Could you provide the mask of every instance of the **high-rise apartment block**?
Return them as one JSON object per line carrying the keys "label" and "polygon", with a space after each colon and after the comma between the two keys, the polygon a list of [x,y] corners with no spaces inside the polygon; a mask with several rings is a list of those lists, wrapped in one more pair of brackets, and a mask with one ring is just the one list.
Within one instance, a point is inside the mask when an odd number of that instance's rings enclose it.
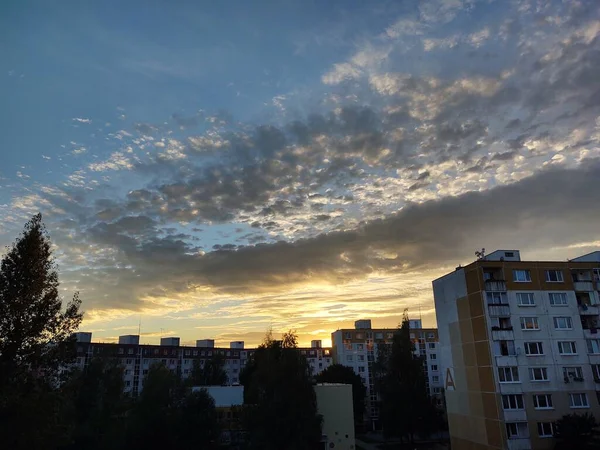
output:
{"label": "high-rise apartment block", "polygon": [[[370,426],[374,429],[379,429],[379,418],[378,397],[374,385],[373,364],[376,360],[378,346],[391,344],[396,329],[372,329],[370,320],[357,320],[354,329],[341,329],[332,333],[332,338],[334,362],[352,368],[354,372],[361,376],[367,389],[367,413]],[[427,387],[433,396],[439,396],[442,390],[443,382],[442,376],[443,372],[439,359],[437,330],[432,328],[422,328],[421,319],[410,320],[410,336],[415,346],[415,353],[421,356],[424,361],[424,368],[428,380]]]}
{"label": "high-rise apartment block", "polygon": [[[77,357],[76,364],[83,369],[95,358],[102,358],[116,360],[123,367],[124,373],[125,392],[136,397],[142,390],[145,375],[153,364],[160,363],[186,379],[190,375],[196,359],[202,367],[209,360],[218,356],[225,360],[225,369],[228,378],[227,385],[238,385],[240,373],[254,353],[255,349],[245,349],[243,340],[231,342],[229,348],[219,348],[214,346],[214,339],[196,340],[196,347],[188,346],[180,346],[180,337],[165,337],[160,339],[160,345],[149,345],[139,344],[139,335],[120,336],[117,343],[101,343],[91,342],[92,334],[83,332],[75,333]],[[316,375],[332,364],[331,348],[323,348],[320,339],[311,342],[311,348],[299,348],[300,352],[306,357],[312,371]]]}
{"label": "high-rise apartment block", "polygon": [[600,251],[568,261],[552,262],[521,261],[519,250],[498,250],[433,281],[434,296],[440,342],[439,355],[444,371],[445,400],[453,449],[551,449],[554,445],[555,422],[565,414],[589,412],[600,418],[598,395],[600,388],[600,339],[599,326]]}

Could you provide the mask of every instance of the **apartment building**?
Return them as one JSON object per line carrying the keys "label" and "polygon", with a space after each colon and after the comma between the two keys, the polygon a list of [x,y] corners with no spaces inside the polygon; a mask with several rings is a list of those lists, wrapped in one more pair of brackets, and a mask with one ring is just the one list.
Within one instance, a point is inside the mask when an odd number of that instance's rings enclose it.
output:
{"label": "apartment building", "polygon": [[[207,361],[218,356],[225,360],[225,369],[228,379],[228,385],[238,385],[241,371],[252,357],[256,349],[252,348],[245,348],[243,340],[231,342],[229,348],[222,348],[216,347],[213,339],[205,339],[196,341],[196,346],[180,346],[180,337],[165,337],[160,339],[160,345],[151,345],[139,344],[139,335],[120,336],[118,343],[100,343],[92,342],[92,334],[87,332],[80,332],[75,334],[77,343],[77,357],[76,364],[83,369],[93,358],[104,358],[118,360],[124,369],[125,392],[133,396],[137,396],[143,388],[144,377],[153,364],[160,363],[184,378],[190,376],[195,360],[198,360],[201,366]],[[313,340],[310,348],[299,348],[300,352],[306,357],[312,371],[316,375],[334,363],[330,348],[323,348],[321,340]]]}
{"label": "apartment building", "polygon": [[600,388],[600,360],[599,307],[600,251],[568,261],[551,262],[521,261],[519,250],[498,250],[433,281],[433,287],[440,343],[439,353],[444,371],[445,400],[453,449],[549,449],[554,447],[554,422],[565,414],[589,412],[600,418],[598,395]]}
{"label": "apartment building", "polygon": [[[374,387],[374,379],[372,365],[376,361],[378,345],[390,345],[396,329],[372,329],[370,319],[355,321],[355,329],[341,329],[332,333],[332,347],[334,362],[350,367],[362,378],[367,388],[367,413],[370,426],[375,430],[379,429],[379,418],[378,397]],[[437,330],[432,328],[423,328],[420,318],[409,322],[410,328],[410,336],[415,346],[415,353],[423,357],[425,371],[428,379],[427,387],[431,395],[439,396],[441,402],[441,395],[443,384],[443,373],[439,359]]]}

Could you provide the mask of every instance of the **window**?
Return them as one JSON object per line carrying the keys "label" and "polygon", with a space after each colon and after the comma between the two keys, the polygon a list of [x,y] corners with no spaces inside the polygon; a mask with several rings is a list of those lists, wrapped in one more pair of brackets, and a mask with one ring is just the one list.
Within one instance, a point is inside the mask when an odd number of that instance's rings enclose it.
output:
{"label": "window", "polygon": [[378,339],[383,339],[383,332],[376,332],[375,334],[375,338]]}
{"label": "window", "polygon": [[149,361],[148,359],[144,359],[143,362],[144,365],[146,365],[150,362]]}
{"label": "window", "polygon": [[539,437],[545,438],[546,437],[553,437],[554,432],[553,431],[553,423],[549,422],[538,422],[537,425],[538,433]]}
{"label": "window", "polygon": [[127,365],[131,365],[132,363],[132,359],[127,359],[126,362]]}
{"label": "window", "polygon": [[513,439],[522,438],[528,437],[527,426],[527,422],[507,422],[506,425],[507,435],[509,439]]}
{"label": "window", "polygon": [[352,333],[350,332],[345,332],[344,334],[344,338],[347,339],[352,339]]}
{"label": "window", "polygon": [[507,299],[507,295],[506,292],[487,292],[486,295],[487,300],[487,304],[506,304],[508,303]]}
{"label": "window", "polygon": [[435,338],[435,334],[430,332],[430,333],[427,334],[427,338],[429,339],[433,339]]}
{"label": "window", "polygon": [[432,376],[432,382],[434,383],[438,383],[439,381],[439,376]]}
{"label": "window", "polygon": [[510,257],[510,258],[514,257],[514,252],[505,252],[505,257]]}
{"label": "window", "polygon": [[498,370],[499,379],[500,383],[516,383],[520,381],[519,376],[518,367],[499,367]]}
{"label": "window", "polygon": [[516,295],[517,299],[517,302],[519,306],[535,306],[534,294],[532,293],[517,293]]}
{"label": "window", "polygon": [[118,350],[118,354],[124,354],[124,350],[123,348],[119,348]]}
{"label": "window", "polygon": [[522,394],[512,394],[508,395],[502,395],[502,402],[504,410],[519,410],[524,409],[523,397]]}
{"label": "window", "polygon": [[569,400],[571,409],[572,408],[589,408],[589,404],[587,396],[587,394],[583,393],[576,393],[572,394],[569,394]]}
{"label": "window", "polygon": [[125,375],[131,375],[132,371],[128,369],[128,370],[125,371]]}
{"label": "window", "polygon": [[549,297],[550,305],[553,306],[567,306],[567,297],[566,293],[549,293]]}
{"label": "window", "polygon": [[553,320],[555,329],[561,329],[565,330],[572,329],[572,321],[571,317],[554,317]]}
{"label": "window", "polygon": [[429,355],[431,360],[435,360],[437,359],[437,355],[434,353],[432,353]]}
{"label": "window", "polygon": [[431,365],[431,371],[438,371],[438,365]]}
{"label": "window", "polygon": [[357,355],[358,362],[359,361],[363,362],[365,360],[365,356],[361,354],[362,355]]}
{"label": "window", "polygon": [[583,381],[583,374],[582,367],[563,367],[563,375],[566,382],[570,379],[576,381]]}
{"label": "window", "polygon": [[587,342],[588,353],[591,354],[596,354],[600,353],[600,340],[596,339],[588,339]]}
{"label": "window", "polygon": [[364,344],[357,344],[357,350],[359,351],[363,351],[364,349]]}
{"label": "window", "polygon": [[521,330],[539,330],[539,326],[538,319],[537,317],[521,317],[520,320],[521,326]]}
{"label": "window", "polygon": [[428,343],[428,348],[431,349],[435,349],[436,345],[435,343]]}
{"label": "window", "polygon": [[533,400],[534,408],[537,409],[553,409],[552,397],[551,394],[534,394],[533,396]]}
{"label": "window", "polygon": [[516,282],[531,282],[530,271],[528,270],[513,270],[513,280]]}
{"label": "window", "polygon": [[540,368],[535,367],[537,368],[529,368],[529,371],[530,381],[547,381],[549,380],[547,370],[547,368],[543,367],[538,367]]}
{"label": "window", "polygon": [[564,355],[573,355],[577,353],[576,347],[576,343],[573,341],[559,341],[558,344],[558,348],[559,354]]}
{"label": "window", "polygon": [[596,381],[600,381],[600,365],[595,364],[595,365],[590,366],[592,367],[593,376]]}
{"label": "window", "polygon": [[364,373],[365,371],[365,367],[363,366],[359,366],[358,368],[358,372],[360,373]]}
{"label": "window", "polygon": [[561,270],[547,270],[545,271],[546,281],[549,282],[563,282],[563,274]]}
{"label": "window", "polygon": [[348,362],[352,362],[353,360],[353,355],[348,355],[347,354],[346,359]]}
{"label": "window", "polygon": [[543,355],[543,347],[542,342],[525,342],[524,347],[525,345],[525,354],[530,356]]}
{"label": "window", "polygon": [[131,381],[126,381],[125,384],[128,388],[129,387],[131,386]]}
{"label": "window", "polygon": [[514,341],[510,340],[503,340],[494,342],[495,355],[508,356],[516,355]]}

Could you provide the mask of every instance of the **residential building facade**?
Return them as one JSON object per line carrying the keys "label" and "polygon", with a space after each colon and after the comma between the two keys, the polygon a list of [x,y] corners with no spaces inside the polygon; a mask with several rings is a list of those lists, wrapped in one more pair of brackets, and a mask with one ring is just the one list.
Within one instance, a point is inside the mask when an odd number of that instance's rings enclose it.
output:
{"label": "residential building facade", "polygon": [[[160,363],[186,379],[190,375],[196,359],[202,367],[206,361],[219,356],[225,360],[225,369],[228,378],[227,385],[238,385],[240,373],[254,353],[254,348],[244,348],[244,341],[232,341],[229,348],[223,348],[215,347],[213,339],[196,340],[196,347],[179,345],[181,340],[177,337],[167,337],[161,338],[160,345],[139,344],[139,335],[119,336],[119,343],[100,343],[92,342],[92,333],[80,332],[76,335],[77,356],[76,365],[83,369],[95,358],[103,358],[117,360],[124,370],[124,376],[125,392],[133,396],[137,396],[143,388],[144,378],[152,364]],[[299,348],[300,352],[306,357],[312,371],[316,375],[334,363],[330,348],[323,348],[319,339],[311,342],[311,348]]]}
{"label": "residential building facade", "polygon": [[[391,343],[396,329],[372,329],[370,319],[355,321],[355,329],[341,329],[332,333],[332,349],[335,362],[352,368],[356,374],[360,375],[367,389],[367,405],[366,410],[371,429],[379,429],[379,418],[378,397],[374,384],[373,364],[377,358],[377,348],[381,345],[387,345]],[[420,319],[410,320],[410,336],[415,346],[415,352],[423,358],[425,371],[427,378],[427,387],[431,395],[441,397],[443,382],[442,376],[443,372],[439,359],[437,330],[433,328],[423,328]]]}
{"label": "residential building facade", "polygon": [[433,281],[434,296],[440,342],[439,355],[444,371],[445,397],[452,449],[551,449],[554,445],[555,422],[565,414],[590,412],[600,418],[597,393],[600,389],[599,279],[600,275],[600,252],[569,261],[553,262],[521,261],[519,250],[498,250]]}

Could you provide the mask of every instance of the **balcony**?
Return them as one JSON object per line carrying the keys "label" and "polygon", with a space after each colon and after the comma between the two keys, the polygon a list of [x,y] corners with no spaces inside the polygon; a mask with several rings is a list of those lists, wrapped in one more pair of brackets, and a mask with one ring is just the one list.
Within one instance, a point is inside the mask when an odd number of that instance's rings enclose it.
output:
{"label": "balcony", "polygon": [[584,303],[578,305],[579,309],[580,315],[597,315],[600,313],[599,309],[597,305],[588,305]]}
{"label": "balcony", "polygon": [[506,291],[506,282],[503,280],[499,280],[487,279],[489,280],[485,280],[485,290],[488,291],[498,292],[502,292]]}
{"label": "balcony", "polygon": [[531,442],[529,438],[510,438],[512,439],[508,439],[507,444],[509,450],[529,450],[533,447],[531,447]]}
{"label": "balcony", "polygon": [[590,280],[584,280],[580,281],[574,281],[574,290],[577,292],[589,292],[594,290],[594,283]]}
{"label": "balcony", "polygon": [[492,339],[495,340],[514,340],[514,337],[513,328],[511,327],[506,328],[492,327]]}
{"label": "balcony", "polygon": [[510,422],[526,421],[527,419],[527,415],[525,410],[524,409],[522,410],[504,410],[503,412],[505,421]]}
{"label": "balcony", "polygon": [[585,339],[596,339],[600,338],[600,333],[599,333],[597,328],[585,328],[585,326],[583,330]]}
{"label": "balcony", "polygon": [[510,306],[507,304],[492,304],[488,305],[490,317],[510,317]]}
{"label": "balcony", "polygon": [[496,365],[499,367],[517,366],[518,364],[516,355],[509,356],[495,355]]}

